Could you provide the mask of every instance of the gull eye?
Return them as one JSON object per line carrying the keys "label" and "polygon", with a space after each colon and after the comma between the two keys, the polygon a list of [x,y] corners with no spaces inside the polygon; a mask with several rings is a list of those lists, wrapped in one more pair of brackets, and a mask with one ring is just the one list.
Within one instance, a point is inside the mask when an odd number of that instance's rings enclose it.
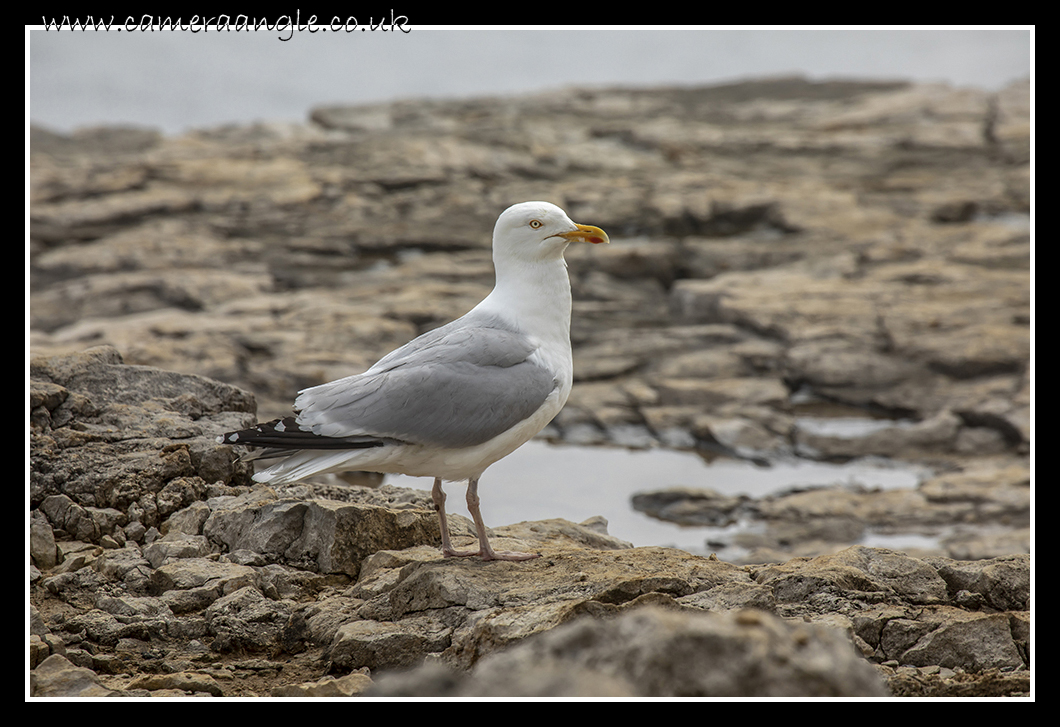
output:
{"label": "gull eye", "polygon": [[529,222],[530,227],[534,229],[542,228],[543,224],[541,221],[534,219]]}

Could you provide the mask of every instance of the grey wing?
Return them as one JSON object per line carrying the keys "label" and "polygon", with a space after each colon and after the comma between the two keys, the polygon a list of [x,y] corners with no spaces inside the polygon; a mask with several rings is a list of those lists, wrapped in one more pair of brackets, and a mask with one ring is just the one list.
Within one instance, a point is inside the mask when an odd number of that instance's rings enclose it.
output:
{"label": "grey wing", "polygon": [[368,372],[303,391],[295,402],[299,426],[321,436],[340,437],[367,435],[397,439],[408,442],[453,448],[478,445],[504,432],[539,409],[558,384],[552,372],[528,359],[536,348],[527,338],[510,329],[473,324],[462,320],[432,331],[380,360]]}

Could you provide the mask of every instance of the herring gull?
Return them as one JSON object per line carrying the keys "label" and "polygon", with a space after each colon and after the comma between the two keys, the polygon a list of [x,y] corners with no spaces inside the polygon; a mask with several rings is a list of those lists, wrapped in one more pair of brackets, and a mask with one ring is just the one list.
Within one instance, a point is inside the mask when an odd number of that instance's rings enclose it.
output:
{"label": "herring gull", "polygon": [[[570,339],[571,289],[563,254],[570,241],[608,242],[607,235],[597,227],[575,224],[560,207],[544,202],[525,202],[506,209],[498,219],[493,232],[493,258],[497,280],[493,291],[465,316],[420,336],[387,355],[363,373],[302,390],[294,402],[295,415],[219,436],[218,441],[257,449],[248,459],[282,459],[254,475],[254,481],[279,485],[293,483],[319,473],[353,470],[435,477],[431,496],[439,516],[443,556],[479,556],[485,560],[528,560],[539,554],[492,550],[479,507],[478,482],[485,469],[535,436],[563,407],[571,390],[573,369]],[[478,551],[460,551],[451,547],[441,481],[468,480],[466,503],[475,523],[479,544]]]}

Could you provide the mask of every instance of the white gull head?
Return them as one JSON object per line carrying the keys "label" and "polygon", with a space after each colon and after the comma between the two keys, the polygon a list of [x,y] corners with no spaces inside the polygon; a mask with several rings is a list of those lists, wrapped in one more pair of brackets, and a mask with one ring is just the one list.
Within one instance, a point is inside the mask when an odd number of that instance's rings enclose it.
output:
{"label": "white gull head", "polygon": [[500,215],[495,226],[493,236],[493,250],[495,263],[509,260],[525,262],[558,260],[569,243],[576,240],[594,243],[608,242],[607,235],[600,228],[574,223],[560,207],[547,202],[533,201],[512,205]]}

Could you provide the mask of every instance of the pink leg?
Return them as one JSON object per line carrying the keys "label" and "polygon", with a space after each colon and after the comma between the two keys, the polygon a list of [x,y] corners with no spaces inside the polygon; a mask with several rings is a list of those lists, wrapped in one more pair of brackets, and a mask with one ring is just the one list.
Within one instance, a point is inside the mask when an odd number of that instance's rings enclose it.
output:
{"label": "pink leg", "polygon": [[490,545],[484,523],[479,508],[479,499],[477,491],[478,479],[469,479],[466,499],[469,510],[475,523],[480,545],[479,555],[485,560],[497,560],[520,561],[541,557],[540,554],[508,551],[494,551]]}
{"label": "pink leg", "polygon": [[446,496],[442,488],[442,480],[436,477],[432,491],[432,498],[439,517],[442,545],[441,549],[444,557],[463,557],[479,555],[479,551],[458,551],[453,548],[451,544],[445,509]]}

